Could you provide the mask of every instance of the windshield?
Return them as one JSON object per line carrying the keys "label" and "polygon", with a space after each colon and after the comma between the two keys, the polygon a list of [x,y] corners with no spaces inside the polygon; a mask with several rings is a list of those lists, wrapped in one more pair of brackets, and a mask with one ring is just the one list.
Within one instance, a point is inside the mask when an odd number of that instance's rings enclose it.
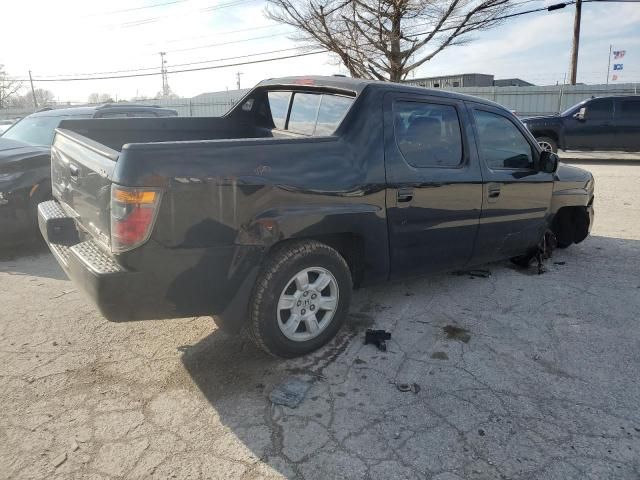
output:
{"label": "windshield", "polygon": [[561,113],[561,116],[568,116],[572,114],[576,111],[587,102],[584,100],[574,105],[568,109]]}
{"label": "windshield", "polygon": [[53,141],[55,131],[61,120],[65,119],[80,118],[90,118],[92,115],[60,116],[29,116],[23,119],[7,130],[2,134],[2,138],[7,138],[23,142],[31,145],[40,146],[50,146]]}

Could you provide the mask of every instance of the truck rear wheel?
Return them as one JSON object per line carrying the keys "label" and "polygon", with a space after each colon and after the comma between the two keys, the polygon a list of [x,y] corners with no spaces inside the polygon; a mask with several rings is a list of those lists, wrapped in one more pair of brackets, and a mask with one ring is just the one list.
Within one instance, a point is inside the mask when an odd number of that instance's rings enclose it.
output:
{"label": "truck rear wheel", "polygon": [[549,137],[543,136],[538,136],[540,137],[536,137],[536,140],[542,149],[548,151],[555,153],[557,153],[558,148],[557,143],[554,139]]}
{"label": "truck rear wheel", "polygon": [[334,337],[346,318],[351,297],[352,281],[350,270],[345,260],[335,249],[317,241],[309,240],[292,242],[279,247],[270,255],[257,280],[250,304],[249,335],[256,345],[271,355],[289,358],[307,354],[321,347]]}

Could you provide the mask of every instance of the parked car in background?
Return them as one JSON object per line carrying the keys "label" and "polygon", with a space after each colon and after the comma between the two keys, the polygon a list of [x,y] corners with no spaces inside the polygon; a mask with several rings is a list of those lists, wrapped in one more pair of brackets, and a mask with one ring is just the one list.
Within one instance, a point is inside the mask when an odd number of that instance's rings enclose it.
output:
{"label": "parked car in background", "polygon": [[150,106],[125,104],[106,104],[100,106],[67,108],[63,109],[46,109],[27,116],[10,126],[0,137],[0,245],[12,244],[23,240],[25,235],[37,232],[37,204],[51,197],[51,178],[50,149],[57,127],[62,120],[69,119],[140,117],[163,117],[178,116],[175,110]]}
{"label": "parked car in background", "polygon": [[15,124],[15,120],[0,120],[0,134],[1,134],[9,128],[14,122]]}
{"label": "parked car in background", "polygon": [[613,96],[609,97],[593,98],[580,102],[559,115],[530,117],[521,119],[544,150],[555,152],[559,149],[568,150],[589,150],[640,151],[640,96]]}
{"label": "parked car in background", "polygon": [[347,315],[352,287],[404,276],[464,267],[535,252],[548,227],[555,229],[565,247],[588,236],[593,214],[594,181],[590,172],[558,164],[558,156],[542,150],[521,122],[505,108],[483,99],[407,85],[330,77],[296,77],[263,81],[222,118],[191,118],[64,121],[58,128],[52,152],[53,200],[39,204],[39,228],[55,256],[78,288],[84,290],[111,321],[213,315],[230,331],[247,331],[256,344],[271,354],[288,357],[305,354],[323,345],[335,335]]}

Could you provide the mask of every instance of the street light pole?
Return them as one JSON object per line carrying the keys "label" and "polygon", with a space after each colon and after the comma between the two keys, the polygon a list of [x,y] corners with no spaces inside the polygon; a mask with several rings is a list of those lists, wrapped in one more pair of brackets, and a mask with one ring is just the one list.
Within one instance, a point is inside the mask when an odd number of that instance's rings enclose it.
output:
{"label": "street light pole", "polygon": [[573,43],[571,61],[570,84],[575,86],[577,78],[577,66],[578,60],[579,42],[580,36],[581,14],[582,0],[576,0],[576,8],[574,20]]}

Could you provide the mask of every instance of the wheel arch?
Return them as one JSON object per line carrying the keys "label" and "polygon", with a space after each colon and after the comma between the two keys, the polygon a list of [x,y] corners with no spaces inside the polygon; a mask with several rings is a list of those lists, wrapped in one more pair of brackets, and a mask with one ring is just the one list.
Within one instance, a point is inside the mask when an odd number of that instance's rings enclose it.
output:
{"label": "wheel arch", "polygon": [[286,247],[292,243],[308,240],[313,240],[324,244],[336,250],[345,260],[350,269],[355,287],[359,286],[362,282],[365,262],[365,240],[359,233],[351,232],[336,232],[330,233],[305,236],[298,236],[279,241],[271,246],[267,252],[267,256],[272,254],[275,250]]}
{"label": "wheel arch", "polygon": [[389,263],[388,236],[385,210],[383,206],[355,203],[353,204],[337,204],[311,205],[270,210],[259,215],[239,235],[240,243],[249,242],[265,246],[265,258],[276,248],[288,242],[299,240],[315,240],[330,246],[340,253],[347,262],[357,285],[388,279]]}

